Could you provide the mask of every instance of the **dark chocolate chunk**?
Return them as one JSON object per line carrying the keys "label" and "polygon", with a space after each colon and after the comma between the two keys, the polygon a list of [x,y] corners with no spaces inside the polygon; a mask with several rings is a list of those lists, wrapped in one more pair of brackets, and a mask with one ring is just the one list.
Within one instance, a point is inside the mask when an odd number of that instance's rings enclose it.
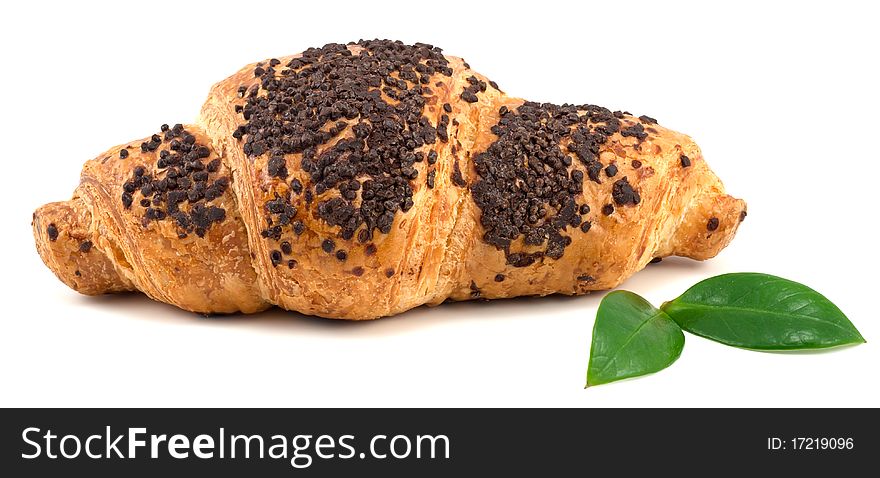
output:
{"label": "dark chocolate chunk", "polygon": [[294,193],[299,194],[303,191],[303,186],[300,180],[296,178],[294,178],[291,182],[291,189]]}
{"label": "dark chocolate chunk", "polygon": [[47,233],[49,240],[53,242],[57,240],[59,231],[54,223],[50,223],[47,227]]}
{"label": "dark chocolate chunk", "polygon": [[644,126],[640,123],[636,123],[632,125],[621,130],[621,135],[625,137],[634,137],[640,141],[645,139],[649,135],[644,130]]}
{"label": "dark chocolate chunk", "polygon": [[712,231],[714,231],[718,229],[719,225],[719,220],[717,217],[713,217],[708,220],[707,225],[707,230]]}
{"label": "dark chocolate chunk", "polygon": [[468,185],[463,177],[459,164],[460,163],[456,160],[453,165],[453,171],[451,176],[453,184],[460,187],[464,187]]}
{"label": "dark chocolate chunk", "polygon": [[613,184],[612,191],[612,196],[616,204],[621,205],[637,205],[642,200],[638,192],[631,187],[626,176]]}
{"label": "dark chocolate chunk", "polygon": [[460,96],[463,100],[469,103],[474,103],[478,101],[478,98],[474,92],[468,89],[465,89]]}

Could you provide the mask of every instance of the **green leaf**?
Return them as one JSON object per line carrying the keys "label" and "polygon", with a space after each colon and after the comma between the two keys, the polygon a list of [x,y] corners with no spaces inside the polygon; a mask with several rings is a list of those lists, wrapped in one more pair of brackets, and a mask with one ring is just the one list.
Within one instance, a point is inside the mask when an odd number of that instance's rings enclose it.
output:
{"label": "green leaf", "polygon": [[661,308],[686,331],[735,347],[763,350],[787,350],[824,348],[865,342],[863,337],[845,315],[833,303],[817,292],[801,284],[771,275],[756,273],[732,273],[709,278],[695,285],[673,301],[665,303]]}
{"label": "green leaf", "polygon": [[679,326],[663,312],[654,307],[639,295],[626,291],[614,291],[605,296],[599,306],[594,326],[587,376],[587,387],[656,372],[669,366],[680,356],[684,343],[684,336]]}

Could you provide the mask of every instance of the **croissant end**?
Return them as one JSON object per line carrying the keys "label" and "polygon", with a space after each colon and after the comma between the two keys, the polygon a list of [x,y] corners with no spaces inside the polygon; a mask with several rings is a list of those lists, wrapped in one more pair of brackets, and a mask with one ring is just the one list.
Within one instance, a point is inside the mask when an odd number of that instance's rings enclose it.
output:
{"label": "croissant end", "polygon": [[131,282],[119,274],[113,262],[103,251],[110,244],[98,244],[102,240],[93,228],[91,213],[80,198],[75,198],[69,201],[49,203],[40,207],[34,212],[32,225],[37,249],[43,261],[59,279],[73,289],[83,294],[92,295],[135,290]]}
{"label": "croissant end", "polygon": [[698,195],[687,210],[671,241],[672,254],[698,260],[706,260],[714,257],[729,244],[735,235],[740,224],[746,216],[747,210],[745,201],[718,191],[707,191],[703,194]]}

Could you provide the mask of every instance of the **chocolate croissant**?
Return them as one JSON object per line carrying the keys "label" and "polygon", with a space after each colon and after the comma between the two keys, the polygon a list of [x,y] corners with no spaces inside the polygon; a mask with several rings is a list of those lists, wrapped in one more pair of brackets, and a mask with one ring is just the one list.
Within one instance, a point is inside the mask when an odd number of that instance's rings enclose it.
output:
{"label": "chocolate croissant", "polygon": [[746,214],[745,202],[727,195],[691,138],[658,125],[654,119],[591,105],[534,103],[511,97],[465,62],[430,45],[376,40],[311,48],[298,55],[251,64],[213,87],[195,124],[164,126],[150,137],[117,145],[86,163],[72,200],[43,205],[33,215],[33,232],[42,261],[68,286],[87,295],[138,290],[154,299],[200,313],[256,312],[274,305],[306,314],[345,319],[371,319],[449,300],[490,299],[528,295],[575,294],[613,288],[654,259],[675,255],[701,260],[711,258],[729,243]]}

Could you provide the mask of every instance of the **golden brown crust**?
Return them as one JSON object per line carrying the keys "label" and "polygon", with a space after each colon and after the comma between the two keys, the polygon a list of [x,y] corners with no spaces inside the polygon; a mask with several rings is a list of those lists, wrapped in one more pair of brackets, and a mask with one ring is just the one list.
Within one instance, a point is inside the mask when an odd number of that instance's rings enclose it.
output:
{"label": "golden brown crust", "polygon": [[[169,221],[147,222],[121,205],[118,196],[134,164],[155,164],[155,152],[134,151],[125,161],[118,158],[119,147],[85,164],[82,183],[72,201],[45,205],[35,213],[34,232],[43,261],[70,287],[90,294],[138,289],[155,299],[199,312],[257,311],[272,304],[307,314],[346,319],[369,319],[398,313],[423,304],[438,304],[448,299],[499,298],[527,295],[578,294],[615,287],[654,258],[679,255],[701,260],[715,256],[733,237],[746,208],[744,201],[727,196],[691,138],[629,115],[620,115],[621,128],[599,148],[598,161],[619,168],[615,180],[625,177],[642,198],[637,204],[618,206],[611,215],[602,214],[602,204],[613,204],[613,180],[590,181],[584,164],[575,160],[570,168],[584,172],[583,189],[576,199],[592,207],[583,217],[592,224],[587,233],[567,225],[563,233],[572,239],[559,259],[543,257],[524,267],[511,264],[508,253],[537,250],[517,239],[506,251],[483,240],[485,231],[471,188],[479,179],[474,158],[499,139],[491,130],[501,119],[500,109],[516,110],[524,101],[488,87],[472,103],[461,98],[473,77],[488,84],[488,79],[470,69],[460,58],[446,56],[453,75],[432,74],[423,114],[436,127],[442,115],[449,115],[448,140],[424,145],[419,152],[437,152],[437,164],[415,163],[419,179],[412,182],[412,208],[396,213],[388,234],[377,234],[368,242],[342,237],[338,225],[331,225],[317,213],[319,203],[340,194],[329,189],[308,202],[298,198],[296,219],[302,221],[303,231],[293,240],[265,237],[267,202],[289,194],[293,177],[309,185],[309,175],[300,168],[302,153],[284,155],[290,175],[282,180],[267,173],[269,154],[247,155],[233,134],[244,122],[238,108],[246,101],[239,92],[261,84],[252,63],[212,88],[196,125],[185,127],[223,159],[223,173],[232,174],[231,188],[217,201],[227,212],[227,220],[213,225],[205,236],[178,239],[179,230]],[[83,237],[95,238],[95,250],[88,261],[71,248]],[[336,139],[320,147],[319,152],[351,136],[354,121],[348,120]],[[643,138],[622,135],[622,129],[641,124],[650,132]],[[63,236],[51,242],[46,234],[47,220],[58,223]],[[290,247],[283,257],[275,253],[283,241]],[[333,238],[332,254],[321,247],[327,238]],[[433,189],[423,180],[433,170]],[[278,59],[282,66],[299,55]],[[348,49],[358,55],[362,48],[351,44]]]}
{"label": "golden brown crust", "polygon": [[[230,190],[214,202],[227,210],[226,220],[209,228],[203,238],[193,233],[180,239],[180,230],[172,220],[146,220],[137,202],[144,197],[139,191],[134,194],[135,204],[127,209],[120,198],[124,183],[131,178],[133,168],[143,166],[148,174],[155,174],[159,150],[144,153],[137,146],[150,137],[112,148],[84,165],[80,184],[71,201],[44,205],[35,212],[33,225],[36,241],[44,261],[65,283],[87,295],[138,289],[152,298],[190,311],[206,313],[256,312],[269,306],[259,295],[255,274],[250,262],[246,234]],[[198,126],[187,126],[187,130],[201,143],[210,144]],[[59,232],[57,240],[51,240],[46,229],[51,222]],[[81,250],[76,243],[88,240],[93,244],[88,250]],[[122,148],[130,152],[126,158],[119,158]],[[222,166],[217,174],[223,175],[226,168]]]}

